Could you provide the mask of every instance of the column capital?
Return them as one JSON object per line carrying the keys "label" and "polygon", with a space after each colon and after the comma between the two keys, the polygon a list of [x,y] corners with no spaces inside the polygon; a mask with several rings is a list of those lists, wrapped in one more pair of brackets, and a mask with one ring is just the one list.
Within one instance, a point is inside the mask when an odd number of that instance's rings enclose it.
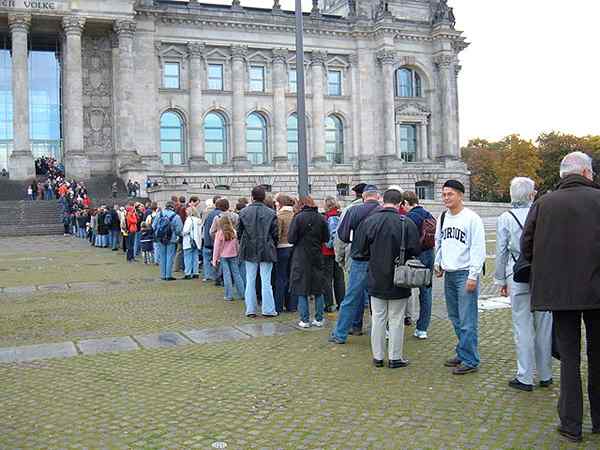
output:
{"label": "column capital", "polygon": [[29,32],[31,23],[31,15],[27,14],[8,14],[8,20],[9,28],[11,32],[20,31],[25,32]]}
{"label": "column capital", "polygon": [[231,49],[232,59],[237,60],[245,60],[247,56],[248,52],[248,47],[245,45],[234,44],[236,45],[231,45]]}
{"label": "column capital", "polygon": [[188,55],[189,53],[190,58],[201,58],[205,55],[206,51],[206,44],[202,42],[188,42],[187,45]]}
{"label": "column capital", "polygon": [[110,44],[112,49],[115,49],[119,48],[119,40],[118,35],[116,32],[112,32],[111,34],[110,32]]}
{"label": "column capital", "polygon": [[395,51],[391,49],[381,49],[383,50],[379,50],[376,54],[377,60],[383,65],[391,65],[395,64],[397,60],[397,56],[396,51]]}
{"label": "column capital", "polygon": [[273,63],[283,63],[283,64],[287,63],[287,57],[288,59],[289,52],[287,48],[276,48],[272,50],[273,56]]}
{"label": "column capital", "polygon": [[313,51],[311,54],[311,64],[314,65],[319,65],[324,66],[327,60],[328,55],[326,51]]}
{"label": "column capital", "polygon": [[123,37],[126,38],[133,38],[136,30],[136,22],[131,20],[118,20],[114,22],[113,27],[114,32],[118,35],[119,38]]}
{"label": "column capital", "polygon": [[355,67],[358,66],[359,59],[357,54],[350,54],[348,57],[348,58],[350,65]]}
{"label": "column capital", "polygon": [[76,16],[64,16],[62,20],[62,25],[63,29],[67,35],[81,35],[83,31],[86,21],[85,17]]}
{"label": "column capital", "polygon": [[440,68],[448,68],[455,62],[455,58],[454,55],[446,54],[435,55],[433,62]]}

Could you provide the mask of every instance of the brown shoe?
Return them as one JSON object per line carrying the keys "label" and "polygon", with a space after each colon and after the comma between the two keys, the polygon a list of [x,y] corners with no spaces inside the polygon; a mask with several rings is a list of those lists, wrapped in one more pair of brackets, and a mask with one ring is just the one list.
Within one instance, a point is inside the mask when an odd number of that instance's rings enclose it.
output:
{"label": "brown shoe", "polygon": [[458,367],[461,363],[462,361],[456,357],[455,357],[446,361],[444,364],[445,367]]}
{"label": "brown shoe", "polygon": [[479,368],[475,367],[470,367],[465,365],[461,363],[459,366],[455,367],[452,373],[455,375],[462,375],[470,373],[477,372]]}

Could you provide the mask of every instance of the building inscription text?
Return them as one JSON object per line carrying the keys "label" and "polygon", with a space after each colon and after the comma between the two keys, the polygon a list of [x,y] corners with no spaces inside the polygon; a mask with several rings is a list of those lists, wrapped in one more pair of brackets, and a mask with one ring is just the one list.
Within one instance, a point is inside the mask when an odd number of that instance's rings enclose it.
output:
{"label": "building inscription text", "polygon": [[4,7],[5,8],[26,9],[30,10],[34,9],[39,10],[54,10],[58,9],[56,1],[25,0],[0,0],[0,8]]}

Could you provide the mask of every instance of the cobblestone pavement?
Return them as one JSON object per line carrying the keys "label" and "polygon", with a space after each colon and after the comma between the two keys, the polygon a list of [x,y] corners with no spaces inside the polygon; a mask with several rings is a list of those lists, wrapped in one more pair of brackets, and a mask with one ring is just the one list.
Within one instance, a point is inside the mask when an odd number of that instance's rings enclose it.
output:
{"label": "cobblestone pavement", "polygon": [[[372,368],[368,336],[351,338],[346,345],[332,346],[326,342],[327,330],[298,331],[288,326],[296,318],[286,314],[276,319],[245,320],[241,302],[224,303],[220,289],[194,282],[150,283],[156,269],[139,264],[127,265],[120,253],[90,248],[68,238],[33,238],[23,242],[0,240],[0,283],[3,287],[63,285],[58,291],[44,290],[0,295],[0,347],[74,341],[84,356],[0,364],[0,397],[4,413],[0,417],[0,448],[230,448],[304,449],[413,448],[600,448],[600,436],[590,434],[590,423],[586,414],[585,442],[577,447],[560,440],[555,431],[559,374],[555,364],[555,386],[528,393],[514,391],[506,385],[515,368],[509,310],[481,311],[481,350],[483,363],[480,372],[463,377],[452,376],[442,363],[452,352],[455,340],[450,324],[442,318],[443,303],[438,299],[428,341],[416,341],[407,329],[405,352],[412,364],[405,369]],[[93,339],[116,336],[129,337],[145,349],[132,352],[94,352]],[[231,341],[211,340],[205,328],[229,330]],[[183,336],[166,335],[172,344],[163,349],[158,332],[184,331]],[[32,264],[32,257],[40,258],[26,276],[15,270]],[[94,346],[101,351],[115,344],[110,338]],[[281,332],[265,333],[262,326],[272,322]],[[73,283],[90,283],[87,289],[72,289]],[[114,283],[124,279],[134,280],[128,285]],[[130,345],[126,338],[118,344]]]}

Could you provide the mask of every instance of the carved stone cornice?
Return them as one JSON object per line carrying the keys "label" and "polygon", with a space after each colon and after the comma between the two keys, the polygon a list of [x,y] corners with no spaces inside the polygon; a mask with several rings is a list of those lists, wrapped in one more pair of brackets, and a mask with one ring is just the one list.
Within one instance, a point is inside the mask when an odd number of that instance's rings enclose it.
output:
{"label": "carved stone cornice", "polygon": [[74,16],[64,16],[62,20],[62,26],[64,31],[66,35],[72,35],[81,36],[86,22],[86,20],[84,17]]}
{"label": "carved stone cornice", "polygon": [[439,54],[441,55],[436,55],[433,60],[436,65],[440,68],[449,68],[455,61],[455,57],[454,55],[446,54]]}
{"label": "carved stone cornice", "polygon": [[248,48],[246,45],[242,45],[234,44],[236,45],[231,45],[231,51],[232,59],[235,60],[240,60],[245,61],[248,54]]}
{"label": "carved stone cornice", "polygon": [[287,63],[289,52],[287,48],[276,48],[272,50],[273,56],[273,63],[280,63],[284,64]]}
{"label": "carved stone cornice", "polygon": [[327,61],[328,55],[326,51],[313,51],[311,54],[311,63],[314,67],[314,65],[318,65],[325,66],[325,65]]}
{"label": "carved stone cornice", "polygon": [[381,65],[391,65],[396,64],[397,60],[397,56],[396,51],[389,49],[381,49],[383,50],[379,50],[376,54],[377,59]]}
{"label": "carved stone cornice", "polygon": [[191,59],[192,58],[201,58],[205,55],[206,51],[206,47],[205,43],[201,42],[188,42],[187,47],[188,53]]}
{"label": "carved stone cornice", "polygon": [[30,29],[31,23],[31,15],[27,14],[8,14],[8,20],[9,28],[11,32],[23,32],[28,33]]}
{"label": "carved stone cornice", "polygon": [[120,37],[127,38],[133,38],[136,31],[136,22],[131,20],[118,20],[114,22],[113,27],[114,32]]}

